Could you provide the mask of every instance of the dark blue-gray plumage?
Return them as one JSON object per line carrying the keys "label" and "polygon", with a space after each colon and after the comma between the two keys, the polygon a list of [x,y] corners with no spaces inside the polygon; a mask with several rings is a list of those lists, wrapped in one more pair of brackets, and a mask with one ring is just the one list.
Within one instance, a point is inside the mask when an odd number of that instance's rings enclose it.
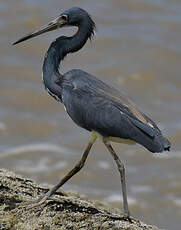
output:
{"label": "dark blue-gray plumage", "polygon": [[79,69],[74,69],[64,74],[59,73],[59,67],[60,63],[68,53],[72,53],[77,51],[83,47],[87,40],[93,37],[95,29],[95,24],[89,14],[85,10],[75,7],[65,11],[58,17],[47,25],[36,31],[26,36],[14,43],[16,44],[46,32],[65,26],[78,26],[78,31],[74,36],[70,37],[61,36],[54,41],[50,46],[45,57],[43,67],[43,79],[46,90],[57,100],[63,103],[69,115],[76,124],[92,133],[89,143],[79,163],[55,186],[42,198],[39,200],[38,204],[43,202],[54,193],[62,185],[83,167],[91,147],[97,137],[101,138],[104,143],[112,155],[117,164],[121,179],[123,198],[125,216],[129,217],[129,213],[127,199],[124,166],[114,151],[109,142],[112,141],[136,143],[140,144],[152,152],[160,152],[170,149],[170,143],[162,134],[160,130],[155,123],[147,116],[138,110],[134,104],[124,95],[118,90],[95,77]]}

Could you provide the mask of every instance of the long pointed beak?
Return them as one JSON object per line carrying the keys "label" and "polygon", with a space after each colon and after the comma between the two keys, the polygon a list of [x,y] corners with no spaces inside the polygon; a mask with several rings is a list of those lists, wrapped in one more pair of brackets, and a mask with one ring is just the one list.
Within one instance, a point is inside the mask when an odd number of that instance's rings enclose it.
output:
{"label": "long pointed beak", "polygon": [[64,20],[60,17],[62,16],[58,17],[46,25],[41,27],[41,28],[31,33],[26,35],[20,39],[13,43],[13,45],[15,45],[22,42],[34,37],[35,37],[39,35],[50,31],[55,30],[64,26],[65,22],[65,20]]}

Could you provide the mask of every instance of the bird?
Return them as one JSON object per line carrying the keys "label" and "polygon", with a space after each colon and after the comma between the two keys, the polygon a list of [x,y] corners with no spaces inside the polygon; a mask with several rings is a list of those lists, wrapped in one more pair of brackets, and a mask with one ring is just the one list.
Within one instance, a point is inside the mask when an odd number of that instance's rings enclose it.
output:
{"label": "bird", "polygon": [[72,36],[61,36],[52,42],[44,58],[43,67],[43,82],[46,90],[51,96],[64,105],[66,111],[71,119],[79,126],[90,132],[90,136],[89,141],[83,153],[81,158],[72,170],[71,170],[54,186],[42,197],[41,197],[34,202],[34,205],[41,205],[49,198],[64,184],[72,177],[82,169],[85,164],[91,148],[97,139],[103,142],[107,149],[114,159],[120,175],[121,188],[123,201],[123,213],[125,217],[130,217],[130,213],[128,205],[125,172],[125,166],[112,146],[112,142],[135,144],[137,143],[143,146],[149,151],[154,153],[157,152],[169,151],[171,146],[170,140],[164,137],[155,122],[144,113],[140,111],[130,99],[123,93],[115,87],[108,84],[96,77],[80,69],[73,69],[65,73],[60,73],[60,64],[67,54],[76,52],[84,46],[88,39],[92,39],[95,34],[96,26],[94,21],[87,11],[78,7],[73,7],[65,11],[49,23],[37,30],[24,36],[20,39],[13,43],[13,45],[23,42],[34,37],[60,28],[73,26],[77,27],[76,33]]}

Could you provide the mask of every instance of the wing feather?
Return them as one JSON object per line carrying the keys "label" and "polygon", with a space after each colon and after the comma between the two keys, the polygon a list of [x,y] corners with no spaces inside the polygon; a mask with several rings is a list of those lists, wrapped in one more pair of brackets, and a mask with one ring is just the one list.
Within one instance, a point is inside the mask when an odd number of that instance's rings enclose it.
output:
{"label": "wing feather", "polygon": [[170,148],[170,143],[167,139],[163,137],[161,132],[155,123],[147,116],[139,111],[133,103],[123,94],[118,90],[110,86],[93,76],[81,70],[73,70],[68,72],[64,75],[64,79],[71,83],[71,86],[66,84],[62,84],[62,101],[66,108],[68,113],[72,120],[80,126],[90,131],[96,131],[104,136],[115,137],[132,140],[142,145],[150,151],[153,152],[161,152]]}
{"label": "wing feather", "polygon": [[[117,114],[117,120],[120,117],[128,123],[128,120],[133,125],[149,136],[149,137],[154,138],[155,134],[155,128],[157,128],[155,124],[151,119],[147,119],[147,116],[140,112],[136,107],[132,101],[125,95],[115,88],[107,84],[95,77],[87,73],[80,70],[73,70],[74,74],[72,78],[72,71],[66,74],[69,79],[70,74],[73,86],[74,86],[73,92],[79,94],[79,100],[74,104],[79,104],[81,95],[82,95],[84,101],[89,102],[89,107],[94,106],[94,108],[89,108],[85,113],[88,113],[89,109],[91,114],[93,110],[98,111],[100,106],[105,108],[101,110],[103,114],[109,106],[109,111],[114,110],[114,114]],[[82,110],[88,106],[82,105]],[[102,118],[103,120],[104,114]]]}

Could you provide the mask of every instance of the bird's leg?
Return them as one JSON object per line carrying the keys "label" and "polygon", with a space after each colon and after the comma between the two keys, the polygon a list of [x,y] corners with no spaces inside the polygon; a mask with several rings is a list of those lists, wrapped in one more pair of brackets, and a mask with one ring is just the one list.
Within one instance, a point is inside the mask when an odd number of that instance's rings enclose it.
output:
{"label": "bird's leg", "polygon": [[114,159],[116,163],[120,174],[121,182],[122,189],[123,201],[124,212],[125,216],[129,218],[130,214],[128,206],[127,196],[126,187],[125,173],[125,169],[124,165],[121,161],[117,155],[109,142],[105,139],[103,139],[103,141],[105,145],[111,154]]}
{"label": "bird's leg", "polygon": [[95,141],[97,137],[96,136],[94,133],[91,133],[90,139],[88,144],[83,154],[81,159],[75,166],[71,171],[64,176],[58,184],[57,184],[51,189],[42,197],[34,202],[30,205],[27,206],[27,208],[32,208],[38,206],[42,204],[50,197],[64,184],[72,177],[82,169],[84,165],[89,153],[91,148]]}

